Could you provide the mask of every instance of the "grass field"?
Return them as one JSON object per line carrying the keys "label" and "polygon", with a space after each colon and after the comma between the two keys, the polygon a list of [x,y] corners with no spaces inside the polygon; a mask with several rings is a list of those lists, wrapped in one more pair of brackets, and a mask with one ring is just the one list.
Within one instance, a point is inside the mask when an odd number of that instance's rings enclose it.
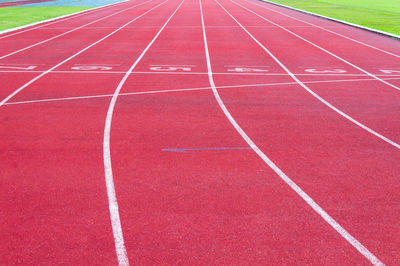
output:
{"label": "grass field", "polygon": [[32,23],[56,17],[80,11],[89,9],[91,7],[5,7],[0,9],[0,30],[3,30]]}
{"label": "grass field", "polygon": [[273,2],[290,6],[300,9],[323,15],[361,25],[395,34],[400,35],[400,0],[269,0]]}

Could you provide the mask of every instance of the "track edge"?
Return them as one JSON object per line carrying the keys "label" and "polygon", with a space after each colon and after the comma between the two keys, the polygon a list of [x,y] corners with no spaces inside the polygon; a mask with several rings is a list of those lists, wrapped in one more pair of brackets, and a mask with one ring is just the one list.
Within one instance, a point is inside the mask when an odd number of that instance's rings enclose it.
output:
{"label": "track edge", "polygon": [[375,29],[360,25],[345,21],[322,15],[308,11],[289,6],[273,2],[274,1],[264,0],[259,0],[257,1],[264,2],[296,11],[297,11],[310,15],[322,18],[333,21],[350,26],[360,29],[375,33],[386,36],[391,38],[400,39],[400,35],[398,35],[383,31]]}
{"label": "track edge", "polygon": [[87,9],[82,11],[80,11],[73,13],[56,17],[45,20],[39,21],[33,23],[20,26],[4,30],[0,31],[0,36],[3,34],[9,33],[15,31],[27,28],[41,24],[54,21],[56,20],[65,18],[82,13],[106,7],[113,5],[120,4],[120,3],[129,1],[131,0],[123,0],[118,2],[105,5]]}

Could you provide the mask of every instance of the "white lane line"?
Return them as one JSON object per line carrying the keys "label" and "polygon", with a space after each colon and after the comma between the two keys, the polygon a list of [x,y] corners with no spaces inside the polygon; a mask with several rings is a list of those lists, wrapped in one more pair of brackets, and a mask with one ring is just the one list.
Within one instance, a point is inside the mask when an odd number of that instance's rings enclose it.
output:
{"label": "white lane line", "polygon": [[99,40],[95,42],[83,49],[66,59],[51,68],[39,75],[34,78],[16,90],[0,102],[0,107],[4,105],[7,101],[13,97],[25,88],[56,68],[62,65],[66,62],[72,59],[85,51],[111,36],[113,35],[128,25],[132,23],[138,19],[142,17],[156,8],[162,5],[169,0],[165,0],[165,1],[159,4],[130,21],[112,32]]}
{"label": "white lane line", "polygon": [[[13,28],[1,31],[0,30],[0,35],[2,34],[6,34],[8,35],[2,36],[1,35],[0,39],[2,39],[6,38],[26,32],[30,31],[50,25],[72,19],[89,14],[91,14],[95,12],[96,11],[101,11],[106,8],[112,6],[117,5],[130,0],[125,0],[120,2],[116,3],[109,4],[102,6],[69,14],[49,19],[40,21],[33,23]],[[19,30],[25,28],[30,28],[25,30],[24,30],[9,34],[8,34],[7,33]],[[41,24],[40,26],[34,27],[34,26],[38,25]],[[51,22],[52,23],[47,23],[47,22]]]}
{"label": "white lane line", "polygon": [[[59,101],[63,101],[84,99],[103,98],[108,97],[112,97],[112,94],[105,94],[101,95],[78,96],[70,97],[54,98],[46,99],[32,100],[13,102],[8,102],[3,105],[12,105],[32,103],[50,102]],[[139,95],[164,93],[175,92],[195,91],[200,90],[211,90],[213,87],[201,87],[199,88],[192,88],[178,89],[164,90],[146,91],[127,93],[120,93],[119,96]],[[270,83],[250,84],[236,85],[218,86],[215,88],[219,89],[234,88],[257,87],[279,86],[286,85],[298,85],[298,82],[283,82],[281,83]],[[375,79],[349,79],[347,80],[330,80],[316,81],[302,82],[305,83],[311,84],[326,83],[333,83],[350,82],[375,81]],[[399,78],[392,78],[400,81],[400,76]],[[215,73],[212,74],[215,75]]]}
{"label": "white lane line", "polygon": [[[294,182],[276,165],[269,159],[247,135],[234,119],[224,104],[215,86],[213,78],[210,57],[209,55],[205,30],[203,25],[203,35],[206,54],[210,85],[213,87],[213,91],[219,105],[228,119],[242,137],[264,162],[274,170],[281,178],[285,182],[311,207],[333,228],[354,247],[371,262],[376,265],[383,265],[383,263],[348,232],[325,211],[305,192]],[[216,1],[221,8],[227,13],[243,28],[243,26],[234,19],[218,1]],[[202,24],[204,24],[203,14],[201,10]]]}
{"label": "white lane line", "polygon": [[391,87],[395,89],[400,91],[400,87],[398,87],[394,85],[383,80],[369,72],[353,64],[346,60],[331,52],[312,42],[304,38],[284,27],[266,18],[236,2],[231,0],[231,2],[241,7],[251,13],[272,24],[280,28],[293,35],[302,40],[319,49],[341,61],[362,72],[374,78]]}
{"label": "white lane line", "polygon": [[0,60],[8,57],[21,52],[32,48],[37,46],[55,39],[70,33],[78,30],[87,26],[103,20],[121,13],[134,8],[138,6],[143,5],[153,0],[149,0],[144,2],[122,10],[104,17],[102,17],[89,23],[83,25],[58,35],[54,36],[50,38],[36,43],[32,45],[26,47],[7,54],[2,56],[0,56]]}
{"label": "white lane line", "polygon": [[[323,30],[336,35],[352,41],[357,43],[368,47],[379,51],[395,57],[400,58],[400,55],[396,54],[390,52],[365,43],[349,37],[323,27],[294,17],[279,11],[269,8],[264,5],[260,4],[257,4],[251,1],[245,0],[246,1],[252,4],[259,6],[263,8],[282,15],[304,23],[309,25]],[[277,4],[266,0],[261,0],[267,3],[268,3]],[[289,8],[291,8],[287,6],[283,7]]]}
{"label": "white lane line", "polygon": [[[302,82],[279,60],[260,42],[229,13],[222,5],[217,2],[225,11],[248,35],[265,51],[289,74],[295,81],[312,95],[327,106],[336,112],[350,121],[355,124],[372,134],[400,150],[400,144],[393,141],[380,134],[363,124],[353,118],[340,110],[321,97],[316,93],[309,88]],[[385,80],[379,79],[381,82],[387,83]],[[374,78],[376,76],[371,76]]]}
{"label": "white lane line", "polygon": [[110,137],[112,117],[116,101],[122,87],[131,73],[149,49],[178,10],[182,5],[184,1],[183,0],[160,29],[127,72],[118,85],[112,97],[108,110],[105,124],[103,144],[103,153],[105,173],[105,177],[109,202],[109,206],[111,219],[115,242],[116,251],[118,257],[119,265],[129,265],[123,238],[121,225],[119,215],[117,199],[115,193],[111,160],[110,147]]}

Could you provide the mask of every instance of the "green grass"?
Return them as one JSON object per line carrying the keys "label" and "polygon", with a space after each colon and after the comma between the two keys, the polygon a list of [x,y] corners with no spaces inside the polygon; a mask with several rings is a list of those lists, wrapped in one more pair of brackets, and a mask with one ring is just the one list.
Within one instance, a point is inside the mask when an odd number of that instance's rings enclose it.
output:
{"label": "green grass", "polygon": [[395,34],[400,35],[400,0],[269,0],[273,2],[290,6],[300,9],[323,15],[368,27]]}
{"label": "green grass", "polygon": [[0,9],[0,30],[3,30],[32,23],[56,17],[80,11],[89,9],[89,7],[5,7]]}

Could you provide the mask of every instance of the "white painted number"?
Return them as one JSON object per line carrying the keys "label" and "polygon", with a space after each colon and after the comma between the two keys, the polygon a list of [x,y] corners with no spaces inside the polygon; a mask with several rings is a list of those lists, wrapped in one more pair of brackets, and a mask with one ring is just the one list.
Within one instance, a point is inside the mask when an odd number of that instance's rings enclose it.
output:
{"label": "white painted number", "polygon": [[400,74],[400,70],[379,70],[383,73],[388,74]]}
{"label": "white painted number", "polygon": [[93,70],[111,70],[112,68],[113,67],[101,66],[87,66],[81,65],[83,66],[76,66],[71,68],[71,69],[76,70],[90,71]]}
{"label": "white painted number", "polygon": [[30,66],[24,67],[10,66],[0,65],[0,68],[3,69],[10,69],[25,70],[32,70],[36,68],[38,66]]}
{"label": "white painted number", "polygon": [[262,69],[253,68],[241,67],[236,67],[232,69],[228,69],[229,72],[268,72],[268,70]]}
{"label": "white painted number", "polygon": [[155,71],[167,71],[165,72],[172,71],[184,71],[186,72],[191,71],[191,67],[185,67],[187,66],[182,67],[180,66],[153,66],[155,67],[150,67],[150,70]]}
{"label": "white painted number", "polygon": [[337,74],[341,73],[345,73],[348,71],[341,69],[322,70],[314,69],[307,69],[304,71],[311,73],[333,73]]}

